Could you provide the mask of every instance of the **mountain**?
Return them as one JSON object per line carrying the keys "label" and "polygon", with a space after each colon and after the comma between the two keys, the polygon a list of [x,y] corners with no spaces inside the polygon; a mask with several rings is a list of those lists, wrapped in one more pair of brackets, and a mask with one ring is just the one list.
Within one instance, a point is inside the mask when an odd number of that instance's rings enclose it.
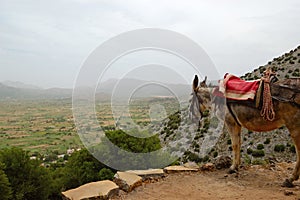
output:
{"label": "mountain", "polygon": [[4,84],[4,85],[16,88],[29,89],[41,89],[41,88],[34,85],[28,84],[22,82],[16,81],[11,81],[7,80],[1,83]]}
{"label": "mountain", "polygon": [[[10,85],[8,85],[1,83],[0,84],[0,99],[51,99],[55,99],[70,98],[72,94],[72,90],[70,89],[53,88],[51,89],[43,89],[33,86],[21,83],[21,82],[16,83],[17,82],[9,82],[5,81]],[[15,87],[11,86],[13,85],[17,87]]]}
{"label": "mountain", "polygon": [[[96,96],[98,100],[105,101],[110,100],[111,95],[115,99],[122,100],[126,100],[129,98],[135,98],[155,96],[176,96],[180,98],[184,97],[185,98],[189,96],[191,89],[191,85],[178,84],[156,83],[143,80],[133,79],[124,79],[120,80],[114,79],[110,79],[100,84],[96,91]],[[0,99],[52,99],[71,98],[73,90],[72,89],[58,88],[43,89],[38,87],[20,82],[5,81],[5,82],[0,83]],[[88,91],[94,88],[88,87],[79,88],[79,94],[83,99],[88,96]]]}

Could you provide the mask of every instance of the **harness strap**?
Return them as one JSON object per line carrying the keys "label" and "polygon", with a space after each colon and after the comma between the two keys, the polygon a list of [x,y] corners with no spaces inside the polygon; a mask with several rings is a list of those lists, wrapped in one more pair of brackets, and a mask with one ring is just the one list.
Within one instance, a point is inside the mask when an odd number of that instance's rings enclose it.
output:
{"label": "harness strap", "polygon": [[241,125],[238,120],[236,116],[233,112],[232,107],[231,109],[231,105],[227,100],[226,103],[228,109],[230,113],[231,114],[238,125],[241,126]]}

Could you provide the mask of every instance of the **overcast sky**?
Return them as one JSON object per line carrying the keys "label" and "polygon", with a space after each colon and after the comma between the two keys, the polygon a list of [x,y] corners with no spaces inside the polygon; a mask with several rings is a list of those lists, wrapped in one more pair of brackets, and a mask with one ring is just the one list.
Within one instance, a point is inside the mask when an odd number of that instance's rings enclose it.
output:
{"label": "overcast sky", "polygon": [[185,35],[199,44],[208,54],[221,74],[228,72],[241,75],[261,65],[265,64],[271,59],[300,45],[300,1],[296,0],[279,1],[253,0],[184,0],[101,0],[54,0],[50,1],[40,0],[0,0],[0,82],[6,80],[19,81],[47,88],[52,87],[72,87],[81,65],[91,52],[103,42],[123,32],[141,28],[159,28],[172,30]]}

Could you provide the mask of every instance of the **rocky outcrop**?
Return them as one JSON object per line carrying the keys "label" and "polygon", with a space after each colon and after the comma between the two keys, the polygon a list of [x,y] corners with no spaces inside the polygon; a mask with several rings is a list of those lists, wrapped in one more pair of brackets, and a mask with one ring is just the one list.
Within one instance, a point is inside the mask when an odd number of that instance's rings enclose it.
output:
{"label": "rocky outcrop", "polygon": [[130,192],[135,188],[141,185],[142,185],[142,177],[139,176],[133,173],[125,172],[117,172],[114,177],[114,181],[120,188],[126,192]]}
{"label": "rocky outcrop", "polygon": [[166,173],[170,173],[183,172],[196,172],[200,170],[196,168],[190,168],[183,166],[167,166],[169,167],[165,167],[164,170]]}
{"label": "rocky outcrop", "polygon": [[148,170],[130,170],[125,172],[127,172],[135,174],[141,177],[142,177],[143,182],[149,180],[157,180],[165,177],[165,174],[163,169],[150,169]]}
{"label": "rocky outcrop", "polygon": [[77,188],[62,192],[63,199],[66,200],[83,200],[94,199],[105,200],[109,199],[114,196],[118,195],[119,189],[119,188],[114,182],[107,180],[103,181],[101,181],[89,183],[81,186]]}

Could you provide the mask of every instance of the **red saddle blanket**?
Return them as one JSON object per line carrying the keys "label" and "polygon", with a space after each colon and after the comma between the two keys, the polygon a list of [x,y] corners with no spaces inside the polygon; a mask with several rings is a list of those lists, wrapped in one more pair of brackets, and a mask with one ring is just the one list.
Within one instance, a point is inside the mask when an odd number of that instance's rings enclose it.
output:
{"label": "red saddle blanket", "polygon": [[226,74],[223,81],[220,81],[219,90],[220,91],[217,91],[217,87],[214,92],[216,96],[221,96],[222,93],[226,98],[236,100],[254,100],[257,91],[259,87],[260,81],[261,80],[247,81],[243,80],[236,76],[230,74]]}

